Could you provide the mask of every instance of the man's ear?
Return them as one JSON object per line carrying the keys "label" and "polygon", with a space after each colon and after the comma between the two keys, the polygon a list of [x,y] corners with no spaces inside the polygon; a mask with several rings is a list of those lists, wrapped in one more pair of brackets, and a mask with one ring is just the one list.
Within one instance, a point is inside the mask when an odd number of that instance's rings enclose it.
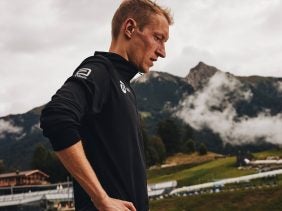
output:
{"label": "man's ear", "polygon": [[124,35],[129,39],[131,39],[132,35],[133,34],[135,29],[137,25],[136,21],[134,20],[135,19],[129,18],[125,20],[123,30],[124,28],[123,32],[124,30]]}

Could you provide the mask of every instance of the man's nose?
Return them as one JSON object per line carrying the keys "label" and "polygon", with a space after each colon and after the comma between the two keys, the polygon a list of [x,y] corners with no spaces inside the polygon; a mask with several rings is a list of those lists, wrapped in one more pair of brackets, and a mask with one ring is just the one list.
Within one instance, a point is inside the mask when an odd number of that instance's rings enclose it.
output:
{"label": "man's nose", "polygon": [[159,57],[165,58],[166,56],[165,45],[163,44],[159,46],[157,50],[157,53]]}

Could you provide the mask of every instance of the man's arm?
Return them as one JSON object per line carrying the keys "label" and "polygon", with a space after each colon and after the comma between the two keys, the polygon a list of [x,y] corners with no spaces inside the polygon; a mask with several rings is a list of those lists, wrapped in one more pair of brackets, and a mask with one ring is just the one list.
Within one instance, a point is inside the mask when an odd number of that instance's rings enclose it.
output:
{"label": "man's arm", "polygon": [[66,168],[74,177],[84,189],[88,194],[91,198],[96,208],[101,211],[122,210],[127,210],[136,211],[134,205],[130,202],[120,200],[109,197],[101,185],[95,173],[85,155],[81,140],[73,145],[65,149],[56,152],[56,153],[63,164]]}
{"label": "man's arm", "polygon": [[[60,89],[56,93],[45,107],[42,112],[40,120],[44,136],[48,137],[51,143],[53,148],[61,161],[68,171],[73,175],[76,180],[88,194],[97,208],[103,211],[118,210],[135,210],[134,206],[129,202],[122,201],[110,198],[102,187],[98,179],[85,154],[81,141],[79,130],[82,118],[90,110],[98,113],[102,108],[103,104],[107,98],[110,84],[110,79],[107,74],[108,74],[103,65],[101,66],[95,63],[95,71],[85,79],[74,76],[70,77]],[[82,66],[91,69],[93,66]]]}

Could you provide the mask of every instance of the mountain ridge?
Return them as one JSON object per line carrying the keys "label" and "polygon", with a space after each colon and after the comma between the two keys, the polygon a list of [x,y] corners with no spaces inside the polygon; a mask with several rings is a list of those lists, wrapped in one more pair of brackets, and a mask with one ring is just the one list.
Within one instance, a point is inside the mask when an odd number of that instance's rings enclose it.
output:
{"label": "mountain ridge", "polygon": [[[243,116],[256,117],[261,111],[269,110],[272,116],[282,112],[281,104],[282,100],[282,94],[273,84],[277,83],[282,83],[282,78],[257,76],[236,76],[222,71],[213,66],[207,65],[203,62],[199,62],[185,77],[180,77],[169,73],[163,72],[153,71],[132,81],[132,86],[136,93],[138,108],[141,113],[146,113],[145,121],[147,128],[149,134],[155,134],[158,122],[172,117],[179,104],[185,97],[193,96],[206,87],[209,80],[218,72],[237,79],[246,87],[252,91],[253,96],[250,102],[239,102],[235,108],[239,115]],[[23,129],[20,134],[14,134],[0,129],[0,160],[4,160],[6,165],[13,169],[28,169],[32,156],[34,150],[36,145],[41,143],[50,148],[48,140],[42,136],[42,132],[39,128],[39,121],[40,113],[44,105],[33,108],[25,113],[8,115],[0,118],[0,122],[3,121],[11,123],[4,125]],[[208,148],[220,153],[224,152],[229,153],[225,149],[219,136],[208,130],[199,131],[195,131],[194,139],[200,142],[204,142]],[[12,156],[20,152],[22,156]]]}

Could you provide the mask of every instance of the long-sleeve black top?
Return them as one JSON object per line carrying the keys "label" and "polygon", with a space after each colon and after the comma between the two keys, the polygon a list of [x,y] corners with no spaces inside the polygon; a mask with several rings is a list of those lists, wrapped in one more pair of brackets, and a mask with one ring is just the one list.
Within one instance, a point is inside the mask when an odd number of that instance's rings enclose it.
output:
{"label": "long-sleeve black top", "polygon": [[[116,198],[133,202],[138,211],[148,210],[148,201],[143,142],[140,127],[140,119],[137,111],[135,94],[130,85],[130,80],[138,71],[137,67],[120,56],[114,53],[96,52],[94,56],[88,58],[75,70],[73,74],[56,93],[42,111],[41,120],[41,127],[45,136],[49,138],[54,150],[58,151],[66,148],[81,140],[87,157],[97,176],[101,184],[109,196]],[[84,207],[91,207],[90,210],[96,210],[88,195],[77,182],[74,182],[74,190],[76,209],[80,210]]]}

